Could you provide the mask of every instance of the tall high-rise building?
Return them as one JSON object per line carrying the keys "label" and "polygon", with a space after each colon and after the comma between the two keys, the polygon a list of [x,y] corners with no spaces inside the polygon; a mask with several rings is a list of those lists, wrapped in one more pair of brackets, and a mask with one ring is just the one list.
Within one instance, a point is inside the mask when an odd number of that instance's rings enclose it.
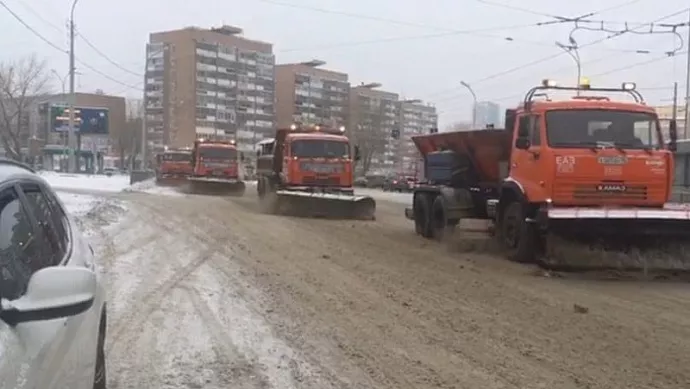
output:
{"label": "tall high-rise building", "polygon": [[320,68],[326,62],[315,60],[307,62],[275,65],[276,92],[276,123],[279,128],[287,127],[296,122],[308,124],[319,124],[337,126],[345,125],[348,112],[348,103],[349,83],[347,74]]}
{"label": "tall high-rise building", "polygon": [[484,128],[488,125],[493,125],[497,128],[500,128],[502,125],[502,121],[501,119],[502,115],[500,106],[493,102],[488,101],[477,103],[475,108],[476,120],[476,128]]}
{"label": "tall high-rise building", "polygon": [[147,47],[146,74],[144,100],[146,116],[147,138],[150,149],[166,145],[177,147],[190,145],[197,138],[235,139],[241,151],[251,151],[256,143],[266,137],[272,136],[274,124],[274,71],[275,61],[272,44],[243,38],[241,29],[227,25],[218,28],[204,29],[192,27],[171,31],[151,33]]}
{"label": "tall high-rise building", "polygon": [[432,129],[438,129],[438,115],[435,107],[424,103],[419,100],[415,99],[413,100],[402,100],[398,102],[399,121],[401,130],[398,142],[397,158],[398,160],[398,172],[409,175],[413,175],[418,172],[421,155],[412,140],[412,136],[431,133]]}
{"label": "tall high-rise building", "polygon": [[350,98],[348,127],[354,141],[364,151],[365,159],[360,166],[366,165],[368,173],[391,173],[395,171],[397,141],[393,138],[394,129],[399,131],[398,94],[376,89],[382,85],[375,83],[369,83],[350,88]]}

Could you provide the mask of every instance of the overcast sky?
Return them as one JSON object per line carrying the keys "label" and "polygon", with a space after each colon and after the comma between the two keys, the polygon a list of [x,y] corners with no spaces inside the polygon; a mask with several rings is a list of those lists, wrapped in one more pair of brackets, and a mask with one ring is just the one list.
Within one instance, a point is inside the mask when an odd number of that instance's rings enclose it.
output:
{"label": "overcast sky", "polygon": [[[187,0],[126,0],[110,1],[80,0],[76,7],[75,20],[78,32],[109,58],[130,72],[120,69],[90,47],[79,37],[76,41],[76,58],[97,71],[78,64],[78,91],[90,92],[101,88],[107,93],[141,98],[141,87],[145,43],[150,32],[175,29],[190,26],[208,27],[228,24],[243,28],[246,37],[274,43],[278,63],[322,58],[331,69],[349,73],[351,82],[381,82],[384,88],[410,98],[425,99],[439,107],[442,125],[470,118],[472,98],[459,84],[462,79],[473,86],[480,100],[493,100],[505,107],[516,104],[527,89],[546,77],[573,83],[576,78],[576,62],[555,45],[556,39],[566,43],[574,23],[526,26],[556,20],[539,14],[572,17],[608,8],[615,8],[592,16],[590,20],[606,21],[606,29],[622,29],[627,21],[631,28],[676,13],[660,23],[682,23],[688,21],[687,0],[577,0],[492,0],[495,6],[479,0]],[[626,34],[579,50],[584,74],[596,85],[618,85],[623,81],[635,81],[651,104],[670,103],[673,82],[678,81],[684,96],[686,58],[684,53],[667,59],[664,53],[680,46],[682,42],[671,34]],[[39,39],[4,9],[0,7],[0,60],[4,61],[35,53],[48,60],[49,66],[62,75],[68,74],[68,56]],[[59,47],[68,48],[67,20],[72,0],[0,0],[38,32]],[[579,30],[572,35],[580,45],[610,36],[607,32]],[[507,70],[559,53],[563,55],[511,72]],[[618,69],[644,62],[650,62],[625,70]],[[62,89],[55,75],[55,91]],[[680,34],[687,37],[687,28],[680,28]],[[647,50],[651,53],[641,54],[635,50]],[[650,31],[648,25],[637,31]]]}

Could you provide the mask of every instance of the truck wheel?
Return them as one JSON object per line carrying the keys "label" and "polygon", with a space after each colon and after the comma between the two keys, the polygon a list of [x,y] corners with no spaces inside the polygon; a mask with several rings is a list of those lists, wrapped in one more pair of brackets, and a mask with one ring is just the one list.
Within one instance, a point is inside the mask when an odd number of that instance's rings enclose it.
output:
{"label": "truck wheel", "polygon": [[506,209],[501,220],[498,236],[502,244],[507,251],[507,255],[510,260],[521,263],[530,263],[535,261],[537,248],[536,230],[534,226],[525,221],[525,212],[522,204],[516,201],[509,204]]}
{"label": "truck wheel", "polygon": [[431,226],[431,211],[432,199],[430,195],[425,193],[419,193],[415,195],[413,207],[415,226],[415,232],[419,235],[425,238],[430,238],[433,236]]}
{"label": "truck wheel", "polygon": [[442,196],[437,196],[433,201],[431,208],[430,221],[431,233],[434,240],[442,241],[444,237],[448,231],[450,226],[447,220],[445,204]]}

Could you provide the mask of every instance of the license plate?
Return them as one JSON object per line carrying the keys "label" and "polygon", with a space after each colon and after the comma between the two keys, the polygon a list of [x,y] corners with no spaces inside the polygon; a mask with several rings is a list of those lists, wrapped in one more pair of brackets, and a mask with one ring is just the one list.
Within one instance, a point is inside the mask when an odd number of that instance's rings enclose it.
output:
{"label": "license plate", "polygon": [[597,186],[597,191],[602,192],[608,192],[619,193],[626,192],[627,190],[627,186],[623,185],[611,184],[602,184]]}
{"label": "license plate", "polygon": [[628,163],[628,158],[624,156],[602,156],[598,158],[598,160],[599,164],[606,165],[624,165]]}

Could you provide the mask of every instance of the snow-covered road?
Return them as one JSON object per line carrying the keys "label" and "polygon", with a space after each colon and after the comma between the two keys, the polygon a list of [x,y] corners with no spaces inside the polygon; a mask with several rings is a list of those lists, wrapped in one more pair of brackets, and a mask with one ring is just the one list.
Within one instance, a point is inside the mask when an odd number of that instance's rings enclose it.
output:
{"label": "snow-covered road", "polygon": [[[53,174],[48,178],[91,239],[108,282],[109,301],[107,347],[109,389],[256,388],[326,388],[388,389],[475,388],[685,388],[690,381],[689,292],[686,284],[599,283],[570,277],[553,278],[491,255],[491,250],[468,248],[461,232],[444,244],[433,244],[415,235],[412,223],[403,217],[404,205],[411,203],[410,195],[360,190],[378,200],[376,222],[279,217],[261,213],[253,189],[240,198],[187,195],[144,182],[130,188],[126,177],[66,177]],[[588,314],[573,312],[574,304],[587,308]]]}
{"label": "snow-covered road", "polygon": [[[108,335],[106,348],[108,368],[109,388],[300,388],[304,387],[325,388],[334,387],[321,381],[305,361],[286,344],[273,335],[271,327],[264,320],[260,293],[254,291],[231,260],[237,250],[235,242],[199,231],[190,222],[189,212],[170,212],[172,204],[165,204],[165,198],[185,197],[173,189],[157,188],[149,182],[129,187],[126,177],[74,176],[49,173],[44,175],[88,236],[97,252],[107,280],[108,300]],[[117,195],[124,190],[130,195],[139,196],[138,201],[129,201]],[[194,221],[204,226],[214,222],[200,218]]]}

